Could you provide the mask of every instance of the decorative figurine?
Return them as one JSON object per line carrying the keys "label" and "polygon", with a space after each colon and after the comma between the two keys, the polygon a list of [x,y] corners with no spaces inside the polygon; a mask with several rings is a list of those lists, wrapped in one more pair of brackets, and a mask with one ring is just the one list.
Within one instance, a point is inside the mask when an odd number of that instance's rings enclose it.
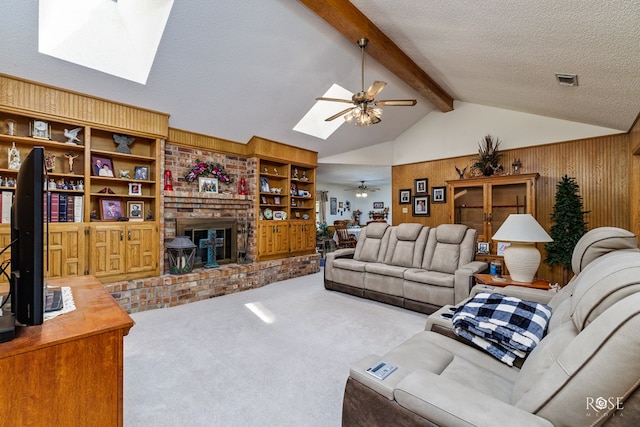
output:
{"label": "decorative figurine", "polygon": [[306,171],[303,171],[302,174],[301,180],[305,181],[309,179],[308,178],[306,174]]}
{"label": "decorative figurine", "polygon": [[54,179],[52,178],[51,178],[48,183],[48,188],[51,189],[49,190],[56,189],[56,184]]}
{"label": "decorative figurine", "polygon": [[130,178],[129,172],[131,171],[127,170],[120,170],[120,178]]}
{"label": "decorative figurine", "polygon": [[11,119],[6,119],[5,122],[6,129],[5,132],[6,135],[14,136],[17,128],[16,122],[15,121]]}
{"label": "decorative figurine", "polygon": [[466,171],[467,167],[461,170],[456,166],[455,168],[457,173],[458,173],[459,177],[459,179],[464,179],[464,175]]}
{"label": "decorative figurine", "polygon": [[273,169],[273,173],[276,175],[278,175],[278,170],[275,166]]}
{"label": "decorative figurine", "polygon": [[77,127],[79,128],[71,129],[73,130],[64,129],[64,135],[67,139],[66,144],[76,144],[76,140],[79,144],[81,142],[77,136],[78,134],[82,129],[82,127]]}
{"label": "decorative figurine", "polygon": [[117,147],[115,152],[127,154],[131,154],[129,147],[135,140],[135,138],[124,135],[118,134],[113,134],[113,138],[115,143],[119,145]]}
{"label": "decorative figurine", "polygon": [[77,190],[83,191],[84,189],[84,187],[83,180],[79,180],[77,186]]}
{"label": "decorative figurine", "polygon": [[12,142],[12,147],[8,149],[8,165],[9,169],[18,170],[20,169],[21,161],[20,153],[18,149],[16,147],[15,142]]}
{"label": "decorative figurine", "polygon": [[64,155],[67,158],[69,166],[69,174],[74,174],[73,169],[74,159],[75,159],[80,156],[78,154],[74,155],[75,154],[71,152]]}
{"label": "decorative figurine", "polygon": [[56,155],[53,153],[47,153],[45,157],[45,166],[48,173],[54,172],[55,166]]}
{"label": "decorative figurine", "polygon": [[294,171],[292,178],[297,179],[298,179],[298,168],[296,167],[295,166]]}
{"label": "decorative figurine", "polygon": [[522,164],[519,158],[517,158],[513,161],[512,165],[513,169],[513,174],[520,174],[520,170],[522,166]]}

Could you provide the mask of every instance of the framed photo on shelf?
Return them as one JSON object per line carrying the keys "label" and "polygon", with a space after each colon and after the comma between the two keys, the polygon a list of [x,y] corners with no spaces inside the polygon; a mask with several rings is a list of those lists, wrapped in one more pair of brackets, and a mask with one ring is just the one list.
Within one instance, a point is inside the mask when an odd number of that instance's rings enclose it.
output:
{"label": "framed photo on shelf", "polygon": [[281,200],[280,201],[280,196],[274,196],[274,204],[279,205]]}
{"label": "framed photo on shelf", "polygon": [[511,243],[509,242],[497,242],[497,255],[500,256],[504,256],[505,249],[510,246]]}
{"label": "framed photo on shelf", "polygon": [[415,179],[414,182],[414,191],[416,195],[416,196],[426,194],[428,193],[428,178],[421,178],[419,179]]}
{"label": "framed photo on shelf", "polygon": [[102,221],[116,221],[123,216],[123,209],[122,202],[117,199],[99,199],[100,211],[100,216]]}
{"label": "framed photo on shelf", "polygon": [[92,156],[92,176],[110,177],[114,177],[112,160],[110,158],[97,156]]}
{"label": "framed photo on shelf", "polygon": [[290,185],[290,192],[291,196],[298,196],[299,192],[298,188],[297,183],[293,182]]}
{"label": "framed photo on shelf", "polygon": [[399,191],[399,204],[411,204],[411,189],[402,189],[400,190]]}
{"label": "framed photo on shelf", "polygon": [[265,177],[261,177],[260,180],[260,192],[268,193],[270,190],[269,179]]}
{"label": "framed photo on shelf", "polygon": [[148,175],[149,169],[148,167],[140,166],[135,166],[134,169],[134,179],[139,180],[148,180]]}
{"label": "framed photo on shelf", "polygon": [[127,201],[127,207],[128,217],[130,221],[143,221],[144,209],[144,201]]}
{"label": "framed photo on shelf", "polygon": [[199,192],[218,193],[218,179],[209,177],[199,177],[198,181],[199,185]]}
{"label": "framed photo on shelf", "polygon": [[423,196],[414,196],[413,200],[412,209],[412,216],[430,216],[430,212],[429,195]]}
{"label": "framed photo on shelf", "polygon": [[134,183],[130,183],[128,184],[129,188],[129,195],[140,196],[142,195],[142,184]]}
{"label": "framed photo on shelf", "polygon": [[439,186],[437,187],[432,187],[432,202],[435,203],[446,203],[446,187],[444,186]]}
{"label": "framed photo on shelf", "polygon": [[488,254],[490,253],[490,249],[489,244],[488,242],[478,242],[477,245],[477,253],[480,254]]}

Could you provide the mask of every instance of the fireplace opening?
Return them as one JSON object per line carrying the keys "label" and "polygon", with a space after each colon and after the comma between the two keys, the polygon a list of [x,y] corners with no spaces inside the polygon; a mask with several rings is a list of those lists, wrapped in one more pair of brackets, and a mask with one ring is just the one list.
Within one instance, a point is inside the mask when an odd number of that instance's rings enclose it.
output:
{"label": "fireplace opening", "polygon": [[237,220],[234,218],[178,218],[176,221],[176,235],[183,235],[189,237],[197,247],[194,267],[197,268],[204,266],[208,261],[208,249],[206,245],[209,240],[209,230],[215,231],[215,236],[211,236],[216,240],[216,262],[219,264],[227,264],[237,262]]}

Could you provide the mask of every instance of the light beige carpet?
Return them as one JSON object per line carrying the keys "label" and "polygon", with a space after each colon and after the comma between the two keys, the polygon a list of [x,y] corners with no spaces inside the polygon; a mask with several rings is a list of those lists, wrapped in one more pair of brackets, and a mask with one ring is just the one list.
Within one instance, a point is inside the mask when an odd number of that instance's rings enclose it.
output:
{"label": "light beige carpet", "polygon": [[350,364],[370,353],[381,355],[424,328],[426,315],[324,289],[322,272],[312,275],[271,284],[264,287],[182,306],[134,314],[135,325],[125,339],[124,426],[340,426],[344,384],[348,376]]}

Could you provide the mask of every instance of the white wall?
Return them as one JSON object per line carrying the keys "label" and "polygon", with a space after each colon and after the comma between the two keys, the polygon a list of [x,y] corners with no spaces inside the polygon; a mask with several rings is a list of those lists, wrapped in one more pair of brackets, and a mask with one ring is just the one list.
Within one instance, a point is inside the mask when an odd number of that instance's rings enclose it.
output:
{"label": "white wall", "polygon": [[[361,224],[365,224],[369,221],[368,212],[373,210],[373,202],[383,202],[385,207],[389,207],[390,211],[388,220],[391,224],[391,201],[392,197],[391,192],[391,186],[379,186],[380,190],[375,192],[369,192],[367,198],[357,198],[354,191],[345,191],[344,187],[335,185],[327,185],[318,183],[317,191],[328,191],[327,212],[326,221],[328,225],[332,225],[335,220],[351,220],[353,211],[357,209],[362,210]],[[336,197],[338,203],[343,202],[343,209],[338,208],[339,213],[341,210],[343,214],[330,215],[330,201],[331,197]],[[344,208],[346,200],[351,202],[351,210],[348,211]]]}

